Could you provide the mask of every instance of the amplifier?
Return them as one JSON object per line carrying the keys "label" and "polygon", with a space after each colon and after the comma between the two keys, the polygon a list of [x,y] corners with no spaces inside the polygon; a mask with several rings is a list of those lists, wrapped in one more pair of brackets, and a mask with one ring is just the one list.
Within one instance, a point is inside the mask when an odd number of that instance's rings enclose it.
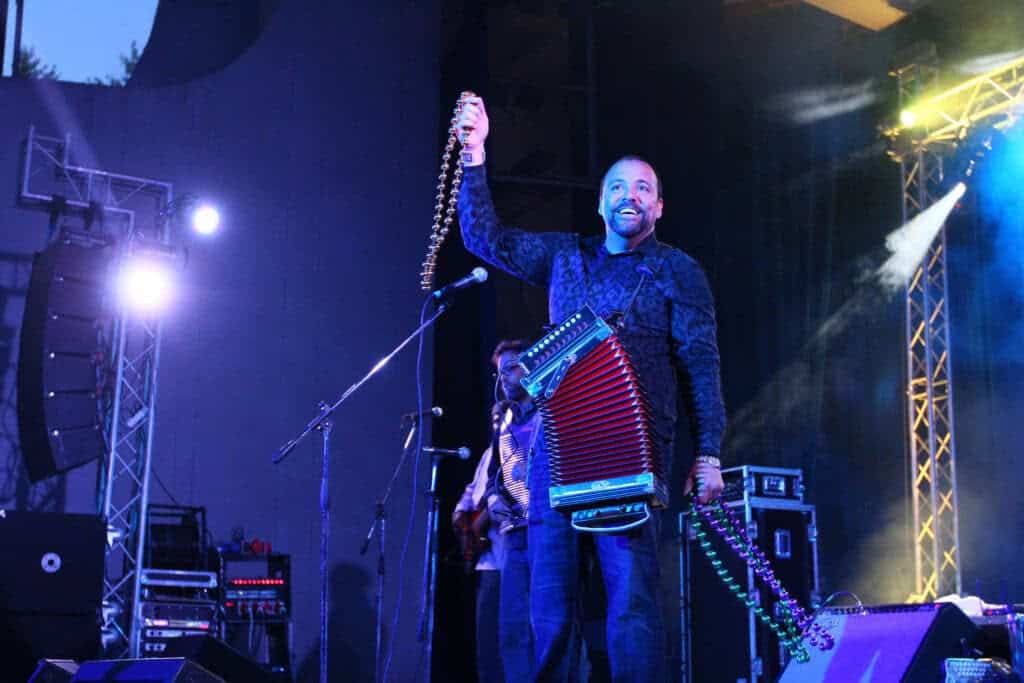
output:
{"label": "amplifier", "polygon": [[141,601],[137,615],[141,621],[140,642],[140,654],[144,657],[158,657],[163,656],[170,641],[187,636],[205,636],[213,632],[216,624],[217,603],[211,601]]}
{"label": "amplifier", "polygon": [[221,613],[220,636],[223,641],[262,666],[265,671],[290,680],[292,640],[291,607],[290,555],[277,553],[258,554],[220,552]]}
{"label": "amplifier", "polygon": [[217,574],[213,572],[182,570],[160,569],[142,569],[140,575],[140,583],[145,586],[169,587],[203,589],[213,589],[217,587]]}
{"label": "amplifier", "polygon": [[276,553],[261,555],[238,553],[222,553],[220,577],[222,614],[226,622],[241,621],[248,623],[253,620],[285,621],[290,619],[291,609],[290,570],[290,555]]}
{"label": "amplifier", "polygon": [[[787,653],[771,630],[727,589],[695,539],[684,512],[679,518],[681,538],[682,652],[682,682],[687,683],[711,683],[726,682],[773,683],[787,661]],[[749,536],[765,553],[782,585],[803,607],[813,607],[819,600],[817,537],[814,506],[795,503],[791,500],[750,497],[758,505],[746,504],[741,500],[726,503],[744,522]],[[778,619],[778,604],[772,592],[757,582],[755,574],[717,534],[709,536],[721,564],[758,603]]]}

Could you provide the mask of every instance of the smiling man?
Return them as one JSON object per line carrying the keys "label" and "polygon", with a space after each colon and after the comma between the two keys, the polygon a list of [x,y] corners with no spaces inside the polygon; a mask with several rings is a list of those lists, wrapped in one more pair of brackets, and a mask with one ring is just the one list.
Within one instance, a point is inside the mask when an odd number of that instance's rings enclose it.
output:
{"label": "smiling man", "polygon": [[[657,241],[653,232],[664,208],[660,179],[652,166],[640,157],[625,156],[611,166],[603,179],[597,209],[605,224],[604,237],[586,238],[574,233],[535,233],[504,226],[496,215],[483,167],[485,142],[490,126],[482,99],[468,98],[457,123],[461,131],[465,168],[458,209],[465,247],[485,261],[529,283],[549,288],[550,321],[557,324],[587,304],[599,315],[616,321],[618,337],[628,352],[654,412],[654,426],[667,473],[671,470],[679,385],[683,387],[695,455],[684,491],[689,492],[699,478],[704,484],[699,495],[702,503],[717,498],[722,488],[718,457],[725,420],[721,394],[714,308],[706,278],[697,263],[681,251]],[[570,681],[575,676],[574,659],[579,640],[578,611],[580,540],[566,513],[549,507],[550,474],[546,444],[539,438],[529,468],[528,552],[531,566],[530,615],[534,631],[537,681]],[[665,637],[658,592],[657,520],[627,532],[595,534],[594,539],[607,595],[607,641],[613,680],[650,682],[666,680]]]}
{"label": "smiling man", "polygon": [[605,248],[611,255],[631,251],[653,235],[656,222],[662,215],[663,205],[659,181],[653,167],[639,157],[627,156],[617,161],[607,172],[602,182],[598,213],[604,218],[606,227]]}

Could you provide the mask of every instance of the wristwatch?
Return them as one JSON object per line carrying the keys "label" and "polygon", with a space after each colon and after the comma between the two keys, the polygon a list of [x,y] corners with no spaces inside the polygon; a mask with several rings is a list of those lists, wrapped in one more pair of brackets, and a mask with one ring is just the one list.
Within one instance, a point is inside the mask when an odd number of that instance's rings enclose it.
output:
{"label": "wristwatch", "polygon": [[695,459],[695,463],[702,463],[707,464],[717,469],[721,469],[721,463],[719,458],[715,456],[709,455],[698,455]]}

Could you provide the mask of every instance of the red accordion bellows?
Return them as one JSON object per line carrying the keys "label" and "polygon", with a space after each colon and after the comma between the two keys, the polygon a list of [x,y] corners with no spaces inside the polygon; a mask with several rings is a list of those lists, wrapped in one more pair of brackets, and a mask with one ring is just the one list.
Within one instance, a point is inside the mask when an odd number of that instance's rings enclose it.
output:
{"label": "red accordion bellows", "polygon": [[663,481],[660,449],[653,428],[653,413],[628,354],[614,334],[597,345],[571,367],[551,398],[540,402],[550,454],[552,486],[598,481],[615,477],[651,473]]}

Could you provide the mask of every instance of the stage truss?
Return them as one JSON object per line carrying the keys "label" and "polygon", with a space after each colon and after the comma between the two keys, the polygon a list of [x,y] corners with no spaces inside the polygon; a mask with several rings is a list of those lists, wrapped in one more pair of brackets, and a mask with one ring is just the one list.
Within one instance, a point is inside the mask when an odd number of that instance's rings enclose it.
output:
{"label": "stage truss", "polygon": [[[908,439],[911,482],[914,583],[910,601],[927,601],[962,590],[960,554],[952,373],[946,255],[946,231],[944,225],[906,286],[906,352]],[[898,81],[903,124],[886,132],[893,143],[890,154],[900,165],[903,223],[941,199],[946,160],[977,126],[1005,129],[1018,119],[1024,91],[1024,57],[944,91],[938,92],[939,72],[934,62],[914,63],[891,72]]]}
{"label": "stage truss", "polygon": [[[103,645],[107,655],[138,657],[142,622],[135,617],[141,590],[140,577],[146,539],[146,516],[148,508],[161,333],[160,320],[145,319],[120,311],[104,333],[109,350],[108,372],[113,379],[113,390],[103,400],[103,420],[106,452],[97,487],[97,511],[106,520],[108,531],[103,592]],[[173,185],[164,181],[128,176],[72,164],[69,137],[59,138],[40,136],[30,127],[25,150],[20,198],[24,203],[44,205],[54,215],[81,211],[88,224],[102,223],[97,229],[116,240],[119,258],[123,258],[134,241],[141,238],[170,247],[170,222],[164,218],[173,201]],[[155,219],[143,225],[136,221],[137,216]]]}

